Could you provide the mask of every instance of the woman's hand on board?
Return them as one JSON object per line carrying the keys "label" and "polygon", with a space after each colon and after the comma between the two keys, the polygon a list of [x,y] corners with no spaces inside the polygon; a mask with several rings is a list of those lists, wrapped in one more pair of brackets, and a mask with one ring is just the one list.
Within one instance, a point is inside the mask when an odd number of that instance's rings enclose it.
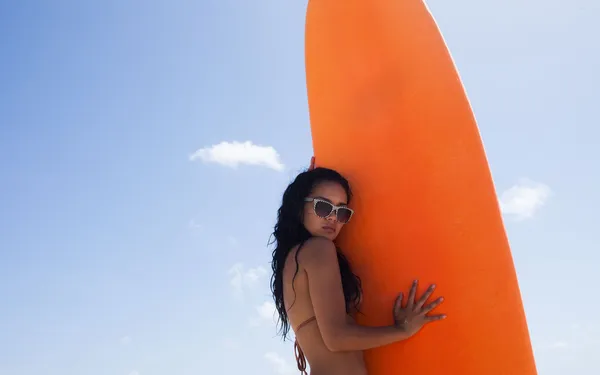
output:
{"label": "woman's hand on board", "polygon": [[403,293],[399,294],[394,305],[393,313],[395,326],[399,328],[411,336],[415,334],[427,323],[443,319],[447,316],[445,314],[431,315],[426,315],[430,312],[443,301],[443,297],[438,298],[432,302],[426,305],[425,304],[435,289],[435,285],[431,285],[421,297],[415,301],[418,282],[416,279],[412,285],[405,305],[403,308]]}

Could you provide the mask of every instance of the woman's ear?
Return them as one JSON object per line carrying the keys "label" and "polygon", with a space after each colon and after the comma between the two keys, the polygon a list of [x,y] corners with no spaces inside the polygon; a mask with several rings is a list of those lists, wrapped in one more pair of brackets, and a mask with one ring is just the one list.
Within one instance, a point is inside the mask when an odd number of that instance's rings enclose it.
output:
{"label": "woman's ear", "polygon": [[315,158],[313,155],[311,158],[309,170],[313,170],[315,167]]}

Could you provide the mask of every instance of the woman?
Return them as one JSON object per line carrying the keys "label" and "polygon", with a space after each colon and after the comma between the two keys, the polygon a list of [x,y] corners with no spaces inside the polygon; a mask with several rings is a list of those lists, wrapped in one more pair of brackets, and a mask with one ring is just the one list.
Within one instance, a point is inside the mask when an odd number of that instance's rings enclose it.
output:
{"label": "woman", "polygon": [[299,174],[285,190],[273,234],[276,245],[273,253],[271,286],[284,339],[292,326],[296,336],[295,350],[299,370],[306,375],[306,358],[310,366],[312,375],[367,375],[362,353],[366,349],[378,347],[409,338],[420,330],[426,323],[442,319],[445,315],[426,315],[443,301],[441,297],[429,304],[425,303],[435,288],[432,284],[418,300],[415,295],[417,282],[413,283],[404,307],[402,293],[399,294],[393,307],[393,326],[369,327],[356,325],[353,316],[359,309],[362,293],[360,280],[352,271],[349,263],[333,242],[345,224],[349,222],[354,212],[348,206],[352,196],[348,180],[332,169],[316,168]]}

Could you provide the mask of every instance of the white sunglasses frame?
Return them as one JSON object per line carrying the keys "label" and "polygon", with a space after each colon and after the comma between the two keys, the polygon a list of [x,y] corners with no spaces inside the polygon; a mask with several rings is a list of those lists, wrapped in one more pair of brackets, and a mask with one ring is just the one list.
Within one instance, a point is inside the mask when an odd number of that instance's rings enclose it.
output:
{"label": "white sunglasses frame", "polygon": [[[326,200],[319,198],[304,198],[305,202],[313,202],[313,210],[318,217],[326,219],[330,216],[335,213],[335,217],[337,221],[344,224],[348,224],[351,220],[353,216],[354,212],[354,210],[346,206],[337,206],[330,202]],[[328,215],[324,217],[317,214],[316,205],[318,202],[322,202],[328,204],[332,206],[332,210],[331,211]],[[341,208],[345,209],[349,211],[350,211],[350,216],[346,222],[344,223],[338,220],[338,210]]]}

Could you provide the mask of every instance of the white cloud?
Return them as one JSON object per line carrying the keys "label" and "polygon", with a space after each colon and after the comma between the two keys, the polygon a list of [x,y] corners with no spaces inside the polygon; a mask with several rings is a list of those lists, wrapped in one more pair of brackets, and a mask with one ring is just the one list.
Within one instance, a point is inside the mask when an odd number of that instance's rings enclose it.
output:
{"label": "white cloud", "polygon": [[259,279],[265,276],[266,276],[267,272],[265,268],[261,266],[258,267],[249,269],[244,274],[244,278],[246,278],[248,282],[252,284],[256,283]]}
{"label": "white cloud", "polygon": [[255,307],[257,313],[257,317],[251,317],[249,320],[249,326],[256,327],[261,325],[261,323],[268,323],[276,326],[278,317],[276,313],[275,303],[271,301],[266,301],[260,305]]}
{"label": "white cloud", "polygon": [[129,336],[125,336],[120,339],[120,343],[123,345],[128,345],[132,342],[132,338]]}
{"label": "white cloud", "polygon": [[130,372],[129,375],[140,375],[140,373],[138,371],[134,370]]}
{"label": "white cloud", "polygon": [[275,304],[271,301],[266,301],[261,305],[256,307],[259,317],[269,322],[276,323],[276,314],[275,316],[276,311]]}
{"label": "white cloud", "polygon": [[523,179],[519,183],[504,191],[500,197],[500,206],[503,213],[507,215],[511,215],[517,220],[524,220],[533,217],[540,208],[545,205],[552,194],[551,190],[547,185]]}
{"label": "white cloud", "polygon": [[230,284],[233,290],[234,295],[238,298],[243,297],[245,290],[254,288],[262,278],[266,277],[267,271],[264,267],[260,266],[253,268],[246,269],[242,263],[236,263],[229,269],[228,273],[231,277],[230,280]]}
{"label": "white cloud", "polygon": [[277,151],[273,147],[256,145],[250,141],[242,142],[232,141],[234,142],[223,142],[212,146],[199,149],[189,156],[190,161],[200,160],[205,163],[215,163],[232,168],[236,168],[241,164],[267,167],[279,171],[283,170],[284,166]]}
{"label": "white cloud", "polygon": [[264,358],[269,362],[276,374],[281,375],[288,375],[297,374],[298,370],[289,364],[289,362],[283,358],[278,354],[274,352],[266,352]]}

